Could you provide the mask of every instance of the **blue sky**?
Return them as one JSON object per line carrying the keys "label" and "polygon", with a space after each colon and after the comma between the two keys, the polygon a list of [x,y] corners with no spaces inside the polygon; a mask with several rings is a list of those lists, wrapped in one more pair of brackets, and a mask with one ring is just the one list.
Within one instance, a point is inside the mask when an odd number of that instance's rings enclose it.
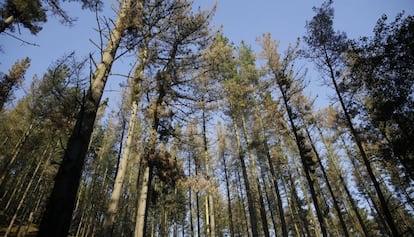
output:
{"label": "blue sky", "polygon": [[[240,0],[194,0],[194,6],[204,8],[213,6],[216,1],[219,5],[212,23],[217,27],[222,26],[225,35],[236,44],[243,40],[252,46],[254,50],[260,50],[256,42],[256,38],[267,32],[271,33],[273,38],[280,40],[280,50],[283,51],[289,43],[294,43],[297,38],[303,36],[305,32],[304,28],[306,21],[311,19],[314,14],[312,7],[321,5],[322,0],[259,0],[254,1]],[[79,5],[74,3],[66,3],[65,6],[71,16],[78,18],[76,25],[71,27],[61,25],[56,18],[50,17],[48,23],[44,25],[44,29],[36,36],[30,35],[26,30],[22,29],[21,34],[13,33],[25,40],[40,45],[39,47],[24,45],[20,42],[4,34],[0,34],[0,44],[3,52],[0,52],[0,71],[5,73],[17,59],[28,57],[32,59],[31,67],[28,71],[24,88],[28,88],[30,80],[35,73],[41,76],[53,61],[72,51],[76,52],[79,58],[86,56],[91,52],[99,53],[89,40],[96,39],[98,35],[94,30],[96,23],[94,13],[87,11],[81,11]],[[335,29],[346,32],[349,38],[356,38],[363,36],[372,35],[372,30],[378,18],[385,13],[392,20],[398,12],[405,10],[406,14],[414,14],[414,0],[338,0],[334,2],[335,14]],[[123,60],[114,65],[113,72],[125,73],[127,61]],[[113,89],[121,82],[121,78],[110,78],[108,89]],[[113,17],[114,13],[110,9],[111,4],[116,4],[116,1],[105,1],[107,9],[105,12]],[[310,73],[308,78],[317,77],[315,73]],[[307,67],[312,68],[311,63]]]}

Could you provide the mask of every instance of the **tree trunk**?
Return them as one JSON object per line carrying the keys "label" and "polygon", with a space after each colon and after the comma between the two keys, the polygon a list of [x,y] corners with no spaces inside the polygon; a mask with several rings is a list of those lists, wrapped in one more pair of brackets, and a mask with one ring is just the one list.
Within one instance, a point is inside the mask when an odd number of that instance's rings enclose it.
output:
{"label": "tree trunk", "polygon": [[291,127],[292,131],[294,135],[295,142],[299,151],[299,156],[300,154],[303,169],[307,181],[309,186],[309,188],[317,216],[322,235],[326,237],[328,236],[324,221],[324,218],[322,213],[320,207],[314,184],[315,180],[311,177],[311,172],[309,165],[307,164],[308,160],[304,145],[302,142],[304,142],[303,139],[300,139],[298,128],[293,119],[294,115],[292,110],[288,102],[289,99],[287,94],[281,83],[278,83],[279,87],[281,93],[283,98],[283,102],[285,106]]}
{"label": "tree trunk", "polygon": [[[237,235],[247,236],[251,236],[249,232],[250,228],[250,223],[248,219],[248,208],[246,208],[245,202],[244,200],[246,199],[244,194],[243,191],[242,183],[240,173],[238,170],[234,169],[235,176],[236,180],[234,182],[235,193],[237,193],[237,200],[239,211],[236,215],[236,216],[240,217],[235,219],[237,224],[235,231],[238,230]],[[243,234],[242,230],[243,228],[244,232]]]}
{"label": "tree trunk", "polygon": [[106,82],[122,37],[122,33],[127,26],[126,21],[129,16],[128,12],[135,1],[133,0],[125,0],[121,5],[117,20],[114,28],[111,32],[110,37],[105,48],[102,53],[102,59],[93,75],[92,81],[89,89],[85,96],[83,104],[79,112],[77,120],[71,135],[68,141],[62,162],[55,178],[55,183],[44,213],[40,226],[39,237],[56,236],[67,236],[69,230],[78,188],[87,151],[90,140],[94,127],[94,123]]}
{"label": "tree trunk", "polygon": [[348,237],[349,235],[348,230],[346,225],[342,214],[336,197],[331,185],[331,183],[326,172],[325,168],[322,163],[321,159],[317,150],[315,146],[312,138],[308,129],[309,128],[305,128],[306,133],[313,151],[317,159],[319,166],[320,167],[327,186],[333,202],[334,208],[336,210],[344,236]]}
{"label": "tree trunk", "polygon": [[[311,207],[312,205],[308,195],[308,192],[305,187],[304,181],[299,176],[298,180],[305,200],[308,208],[308,212],[310,212],[313,226],[315,227],[314,230],[316,236],[319,237],[321,236],[321,231],[317,228],[316,227],[318,221],[317,216],[315,219],[315,214]],[[289,173],[290,183],[292,190],[296,186],[294,182],[295,182],[291,174],[292,173]],[[300,174],[300,169],[298,166],[297,162],[294,160],[293,161],[294,165],[297,173]],[[307,222],[307,218],[305,216],[304,219],[303,219],[305,223]],[[305,226],[305,229],[309,228]],[[309,226],[311,225],[306,225]]]}
{"label": "tree trunk", "polygon": [[259,212],[261,217],[262,226],[264,234],[265,237],[270,237],[270,233],[269,233],[267,217],[265,210],[262,191],[261,192],[261,187],[257,171],[256,162],[253,153],[251,144],[252,144],[247,132],[247,128],[246,123],[244,116],[243,115],[241,119],[242,121],[242,128],[243,134],[246,144],[249,160],[251,175],[253,180],[255,180],[255,184],[256,184],[253,190],[257,190],[259,203],[260,204],[259,208]]}
{"label": "tree trunk", "polygon": [[226,186],[227,202],[228,208],[227,206],[228,212],[229,227],[230,237],[234,237],[234,229],[233,216],[231,202],[230,187],[228,171],[227,164],[225,156],[225,147],[224,134],[220,133],[222,131],[218,131],[219,135],[219,159],[220,157],[223,163],[224,175]]}
{"label": "tree trunk", "polygon": [[[214,203],[212,195],[210,192],[207,192],[206,203],[206,228],[207,236],[210,237],[215,237],[215,224],[214,207]],[[206,116],[205,109],[203,106],[202,111],[202,124],[203,132],[202,130],[203,141],[204,159],[206,170],[206,178],[210,185],[212,185],[211,181],[210,180],[210,166],[209,162],[210,162],[208,150],[207,132],[206,127]]]}
{"label": "tree trunk", "polygon": [[372,205],[371,210],[375,210],[378,216],[378,218],[381,223],[380,227],[383,231],[389,233],[387,234],[391,235],[389,228],[387,228],[386,223],[386,222],[381,214],[380,210],[372,194],[368,184],[365,183],[365,180],[359,169],[360,169],[360,167],[355,161],[350,150],[346,144],[344,139],[341,136],[341,141],[343,144],[345,148],[345,150],[350,160],[355,171],[355,175],[358,180],[359,180],[362,187],[366,191],[366,195],[363,196],[367,199],[367,203],[372,203]]}
{"label": "tree trunk", "polygon": [[[35,219],[35,213],[37,213],[38,208],[39,208],[42,201],[43,200],[44,192],[39,192],[39,190],[37,191],[40,193],[41,193],[37,200],[35,205],[32,209],[29,215],[29,216],[26,227],[25,228],[23,232],[23,237],[27,235],[28,235],[29,231],[34,219]],[[38,186],[41,180],[40,178],[39,181],[37,185]]]}
{"label": "tree trunk", "polygon": [[147,215],[148,203],[148,199],[149,195],[152,176],[152,172],[150,167],[148,164],[144,164],[144,171],[142,181],[141,189],[138,201],[138,206],[136,218],[136,222],[134,236],[137,237],[143,237],[145,233],[146,219]]}
{"label": "tree trunk", "polygon": [[[42,164],[41,158],[33,172],[29,182],[26,187],[24,191],[13,216],[11,220],[4,236],[5,237],[7,237],[9,235],[15,221],[26,199],[28,193],[31,188],[37,174]],[[46,154],[48,150],[49,147],[46,147],[45,151],[44,149],[43,157],[47,155]],[[48,155],[44,165],[46,165],[50,157],[50,155]],[[43,169],[40,175],[40,177],[42,177],[44,172],[45,172],[45,169]],[[23,222],[23,220],[20,221]]]}
{"label": "tree trunk", "polygon": [[[189,215],[190,229],[190,236],[193,237],[194,235],[193,215],[192,194],[192,190],[191,186],[189,186],[188,191],[188,198],[189,212],[188,217]],[[188,176],[191,176],[191,157],[189,154],[188,159]]]}
{"label": "tree trunk", "polygon": [[[300,232],[298,229],[296,221],[294,224],[296,232],[297,231],[301,233],[301,235],[297,234],[297,236],[311,236],[308,226],[309,226],[309,223],[307,217],[303,215],[303,210],[301,205],[300,204],[300,200],[298,194],[296,190],[296,186],[292,177],[291,171],[287,170],[288,175],[289,183],[288,182],[292,195],[291,199],[288,203],[289,209],[290,207],[292,214],[292,218],[294,213],[295,215],[296,213],[298,220],[299,218],[299,222],[301,225]],[[283,183],[284,189],[286,193],[288,190],[285,183]]]}
{"label": "tree trunk", "polygon": [[264,198],[266,201],[268,205],[269,212],[271,221],[273,226],[273,228],[277,236],[277,228],[278,224],[275,217],[275,208],[273,208],[273,206],[271,202],[271,200],[276,200],[277,203],[277,201],[274,194],[273,187],[271,187],[267,184],[272,182],[267,178],[270,178],[271,179],[268,174],[268,173],[263,170],[265,169],[260,169],[260,175],[262,178],[263,188],[264,194]]}
{"label": "tree trunk", "polygon": [[363,232],[366,237],[370,235],[367,228],[363,221],[358,209],[357,204],[356,206],[355,201],[352,196],[340,171],[337,166],[337,162],[334,156],[330,146],[327,142],[324,136],[320,127],[316,125],[319,134],[321,138],[327,152],[328,159],[331,159],[335,173],[339,175],[338,176],[343,187],[345,191],[345,193],[351,205],[352,210],[353,210],[357,217],[358,221],[359,224]]}
{"label": "tree trunk", "polygon": [[237,124],[235,121],[233,121],[235,132],[237,143],[238,151],[238,155],[242,171],[243,178],[245,187],[246,189],[246,193],[248,204],[249,218],[250,220],[252,236],[254,237],[258,237],[259,236],[258,229],[258,224],[254,202],[254,199],[248,176],[246,165],[244,159],[244,152],[242,146],[240,137]]}
{"label": "tree trunk", "polygon": [[0,28],[0,33],[2,33],[15,21],[15,17],[14,16],[11,16],[7,17],[2,23],[1,21]]}
{"label": "tree trunk", "polygon": [[335,79],[335,75],[334,70],[330,63],[329,57],[325,53],[325,61],[327,62],[327,66],[329,70],[331,80],[334,86],[335,90],[343,111],[350,131],[352,136],[353,137],[363,161],[364,165],[373,184],[379,200],[381,208],[385,216],[385,220],[393,236],[399,236],[398,230],[395,224],[390,210],[389,210],[387,202],[385,198],[381,189],[380,184],[377,179],[371,166],[370,162],[366,153],[359,135],[355,129],[352,121],[351,116],[348,111],[339,88],[337,83]]}
{"label": "tree trunk", "polygon": [[[24,188],[26,178],[30,175],[30,172],[24,172],[23,174],[15,179],[13,183],[15,183],[13,190],[8,197],[6,205],[4,207],[4,211],[8,212],[9,210],[9,208],[13,207],[15,196],[19,194],[19,192],[23,190]],[[1,199],[4,200],[6,200],[7,195],[10,190],[8,190],[3,196]],[[36,161],[34,160],[30,166],[32,167],[35,165]]]}
{"label": "tree trunk", "polygon": [[111,196],[103,225],[104,231],[104,236],[112,236],[113,226],[115,219],[116,214],[118,210],[118,204],[121,196],[124,180],[128,165],[128,163],[132,149],[136,123],[138,108],[137,102],[133,100],[127,135],[125,147],[123,151],[121,160],[119,164],[117,173],[114,184],[113,190]]}
{"label": "tree trunk", "polygon": [[283,237],[287,237],[289,235],[288,234],[283,207],[283,203],[281,199],[280,191],[274,165],[273,162],[270,152],[270,150],[265,132],[265,128],[264,126],[262,117],[258,114],[259,123],[261,131],[261,135],[263,142],[264,147],[266,154],[266,156],[274,187],[276,193],[278,209],[279,213],[280,221],[281,221],[282,235]]}
{"label": "tree trunk", "polygon": [[4,190],[4,185],[7,177],[9,173],[11,167],[14,163],[19,155],[22,148],[31,134],[33,130],[36,120],[32,120],[29,126],[26,130],[22,137],[16,145],[13,151],[13,154],[11,158],[2,168],[0,180],[0,191]]}
{"label": "tree trunk", "polygon": [[[196,200],[196,212],[197,228],[197,236],[201,236],[201,232],[200,215],[200,207],[199,192],[197,191],[195,192]],[[198,170],[197,165],[196,163],[195,173],[196,177],[198,174]]]}

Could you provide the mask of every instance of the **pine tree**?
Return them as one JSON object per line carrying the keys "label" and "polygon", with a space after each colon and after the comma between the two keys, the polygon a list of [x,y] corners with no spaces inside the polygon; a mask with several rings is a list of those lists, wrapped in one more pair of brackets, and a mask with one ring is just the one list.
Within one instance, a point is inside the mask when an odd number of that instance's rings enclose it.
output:
{"label": "pine tree", "polygon": [[394,222],[393,217],[389,208],[387,202],[368,157],[367,153],[364,148],[362,139],[355,127],[342,93],[337,82],[338,75],[340,75],[342,61],[340,61],[346,47],[346,37],[344,33],[335,33],[333,29],[333,16],[334,12],[331,6],[332,1],[328,1],[319,8],[314,8],[316,14],[311,21],[307,23],[307,36],[304,37],[304,41],[308,44],[309,49],[305,51],[305,57],[312,59],[320,70],[326,72],[334,88],[344,114],[350,132],[356,144],[363,161],[364,166],[367,169],[368,175],[374,186],[376,193],[380,202],[380,206],[385,216],[386,222],[392,233],[392,235],[397,236],[399,235],[398,230]]}
{"label": "pine tree", "polygon": [[19,84],[23,82],[26,71],[30,65],[30,61],[29,57],[24,59],[16,62],[9,71],[8,74],[0,74],[0,111],[1,113],[3,109],[5,104],[10,98],[12,92],[18,85]]}
{"label": "pine tree", "polygon": [[378,147],[378,153],[386,160],[393,163],[396,168],[401,165],[403,166],[403,172],[406,173],[407,178],[414,179],[414,175],[412,163],[414,153],[410,144],[406,144],[413,138],[412,121],[413,101],[410,95],[413,93],[412,68],[413,56],[409,53],[413,47],[411,43],[413,39],[414,35],[412,28],[414,21],[414,16],[408,16],[404,17],[402,13],[397,15],[394,21],[387,24],[387,16],[382,16],[378,21],[374,29],[375,36],[369,38],[365,37],[358,41],[354,41],[348,55],[348,66],[350,67],[351,75],[350,79],[344,86],[350,90],[350,94],[358,94],[367,93],[363,101],[360,102],[368,114],[366,119],[370,121],[369,125],[372,130],[376,131],[373,137],[378,137],[376,142],[386,144]]}
{"label": "pine tree", "polygon": [[303,127],[299,119],[300,114],[299,112],[292,103],[293,97],[302,91],[302,85],[300,78],[295,80],[294,77],[292,68],[293,60],[298,56],[297,49],[293,48],[289,48],[284,59],[280,60],[277,51],[277,42],[271,41],[270,34],[263,36],[262,43],[263,54],[266,59],[270,74],[276,81],[287,115],[289,124],[301,159],[302,165],[309,188],[318,219],[320,228],[323,236],[327,236],[327,227],[323,216],[320,202],[317,194],[316,193],[317,182],[315,174],[316,163],[311,152],[312,148],[307,141]]}
{"label": "pine tree", "polygon": [[128,27],[127,20],[131,13],[132,7],[135,2],[131,0],[126,0],[121,4],[117,19],[114,28],[111,32],[110,39],[107,43],[102,55],[102,60],[99,64],[91,80],[91,84],[85,96],[74,128],[67,144],[64,156],[58,172],[55,179],[55,183],[42,220],[38,236],[66,236],[69,230],[72,215],[84,162],[94,125],[97,111],[98,110],[107,79],[124,31]]}
{"label": "pine tree", "polygon": [[[15,27],[21,25],[29,30],[34,36],[42,30],[42,24],[47,21],[47,11],[51,11],[53,15],[55,15],[59,17],[62,23],[71,24],[76,20],[71,18],[61,6],[61,2],[57,0],[50,1],[46,0],[33,0],[29,1],[21,0],[7,0],[0,5],[0,34],[8,30],[12,32],[15,30]],[[82,8],[85,8],[93,10],[100,10],[103,4],[101,0],[73,0],[82,2]]]}

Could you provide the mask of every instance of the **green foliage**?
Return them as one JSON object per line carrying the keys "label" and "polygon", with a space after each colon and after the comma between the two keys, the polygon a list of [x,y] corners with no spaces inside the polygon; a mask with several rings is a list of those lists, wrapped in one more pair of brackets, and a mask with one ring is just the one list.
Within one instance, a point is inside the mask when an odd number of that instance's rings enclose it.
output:
{"label": "green foliage", "polygon": [[26,71],[30,65],[30,61],[29,57],[24,59],[16,62],[9,71],[10,72],[6,75],[0,74],[0,113],[2,110],[4,105],[10,98],[10,96],[12,92],[18,85],[19,84],[23,82]]}
{"label": "green foliage", "polygon": [[[277,42],[268,33],[258,40],[263,49],[260,55],[267,65],[259,69],[254,50],[243,41],[236,47],[220,32],[212,36],[209,22],[214,11],[193,12],[191,1],[172,0],[165,1],[131,1],[124,23],[129,26],[122,30],[121,46],[137,49],[137,65],[131,88],[131,100],[137,103],[135,128],[125,136],[127,116],[117,119],[110,118],[107,124],[101,125],[101,119],[108,118],[102,109],[95,118],[91,112],[95,107],[75,117],[85,103],[84,91],[88,80],[83,70],[86,61],[79,62],[72,53],[53,63],[41,77],[34,77],[28,94],[0,114],[0,167],[9,178],[0,186],[0,217],[10,219],[37,164],[41,164],[42,173],[33,176],[40,184],[31,193],[41,193],[42,197],[28,196],[15,222],[22,226],[33,212],[33,224],[39,224],[45,201],[53,182],[57,166],[69,171],[74,165],[62,166],[62,154],[76,119],[81,125],[88,114],[88,126],[73,131],[83,137],[72,144],[87,148],[79,190],[69,235],[83,236],[100,235],[104,228],[103,220],[115,182],[113,178],[118,169],[124,140],[130,137],[132,142],[123,186],[113,228],[113,236],[132,235],[139,202],[148,207],[145,216],[146,235],[165,236],[179,230],[179,236],[195,235],[202,236],[215,229],[217,235],[245,236],[251,232],[258,237],[267,226],[279,236],[309,236],[338,235],[347,232],[352,236],[364,236],[361,222],[367,226],[369,236],[380,236],[387,232],[387,224],[364,165],[350,135],[343,131],[350,126],[337,118],[342,115],[331,106],[314,117],[314,108],[304,94],[304,76],[295,65],[299,44],[289,47],[285,55],[279,55]],[[401,235],[410,235],[413,225],[412,182],[401,183],[401,163],[407,172],[412,172],[414,151],[411,144],[414,139],[414,69],[414,17],[401,14],[389,24],[385,16],[378,21],[374,36],[349,43],[344,33],[334,32],[332,0],[315,9],[315,17],[307,23],[306,49],[301,54],[314,61],[321,73],[339,83],[338,94],[343,95],[348,107],[352,101],[352,119],[370,158],[374,173],[379,179],[390,209]],[[31,60],[25,59],[18,62],[0,81],[3,105],[22,79]],[[59,6],[66,1],[36,1],[8,0],[1,7],[2,20],[6,20],[6,7],[12,3],[26,11],[28,6],[47,7],[64,19],[71,20]],[[84,8],[100,9],[101,0],[65,0],[82,3]],[[217,122],[229,126],[217,141],[211,127]],[[38,32],[43,21],[26,20],[33,25],[25,26],[16,20],[8,29],[22,25]],[[85,142],[83,130],[91,131],[94,126],[91,142]],[[142,172],[149,166],[151,171],[149,182],[145,183]],[[346,231],[339,229],[340,214],[346,223]],[[148,196],[140,195],[142,185],[148,185]],[[130,101],[118,113],[128,114]],[[332,211],[334,199],[340,204],[337,212]],[[260,210],[265,214],[256,220],[252,219]],[[79,152],[67,160],[82,158]],[[215,228],[207,224],[215,217]],[[388,158],[387,162],[377,162],[379,157]],[[0,221],[0,233],[7,223]],[[322,179],[322,167],[326,167],[326,173]],[[333,187],[328,194],[328,182]],[[360,212],[360,221],[354,216]],[[64,185],[57,185],[63,189],[69,189]],[[6,208],[8,200],[12,208]]]}
{"label": "green foliage", "polygon": [[42,119],[43,121],[48,120],[53,127],[67,129],[71,127],[76,118],[76,114],[82,103],[82,93],[84,81],[82,74],[83,62],[77,62],[73,53],[57,61],[54,66],[50,67],[44,75],[41,80],[36,78],[32,81],[30,108],[34,118]]}
{"label": "green foliage", "polygon": [[306,23],[306,30],[307,32],[303,39],[308,48],[303,50],[302,53],[305,58],[308,58],[314,62],[320,72],[328,73],[330,77],[329,72],[325,69],[327,64],[328,64],[337,71],[337,67],[341,65],[342,56],[347,47],[346,34],[343,32],[334,32],[333,26],[334,10],[332,6],[332,2],[331,0],[324,3],[319,8],[315,7],[313,9],[316,14],[312,19],[312,20]]}
{"label": "green foliage", "polygon": [[47,21],[46,14],[46,9],[42,5],[41,0],[33,0],[29,1],[25,0],[6,0],[6,2],[1,5],[0,10],[1,20],[0,18],[1,32],[7,28],[12,31],[16,30],[13,24],[6,22],[8,17],[15,17],[13,23],[20,24],[24,27],[28,29],[32,34],[36,34],[42,29],[41,24]]}
{"label": "green foliage", "polygon": [[368,113],[369,119],[373,126],[379,130],[387,142],[390,150],[386,146],[382,146],[380,153],[385,158],[395,162],[397,165],[400,161],[405,168],[408,175],[414,180],[414,148],[411,143],[414,139],[414,107],[414,57],[413,53],[414,49],[414,16],[409,16],[405,17],[401,12],[393,22],[387,23],[387,18],[385,15],[379,19],[374,30],[375,36],[371,38],[362,38],[360,42],[354,42],[352,51],[350,52],[351,70],[354,80],[350,82],[358,86],[358,93],[366,93],[363,103]]}
{"label": "green foliage", "polygon": [[[70,18],[61,6],[61,2],[57,0],[50,1],[46,0],[7,0],[0,5],[0,33],[5,31],[6,29],[14,32],[16,27],[22,26],[30,31],[34,36],[42,30],[42,24],[46,22],[48,16],[46,15],[47,11],[51,11],[55,15],[59,16],[63,23],[73,24],[74,19]],[[103,2],[100,0],[62,0],[65,1],[71,1],[82,2],[82,9],[98,10],[102,9]]]}

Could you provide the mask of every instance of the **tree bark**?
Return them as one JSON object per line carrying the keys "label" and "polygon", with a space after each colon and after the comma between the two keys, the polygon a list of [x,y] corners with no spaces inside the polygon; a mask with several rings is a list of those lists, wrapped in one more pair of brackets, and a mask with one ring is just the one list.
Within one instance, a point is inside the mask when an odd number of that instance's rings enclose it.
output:
{"label": "tree bark", "polygon": [[13,15],[8,17],[4,20],[4,21],[0,23],[0,33],[2,33],[15,21],[15,17]]}
{"label": "tree bark", "polygon": [[40,226],[39,237],[66,236],[68,235],[78,188],[88,147],[94,127],[95,120],[104,89],[122,37],[123,32],[127,25],[128,11],[136,0],[125,0],[121,5],[115,26],[111,33],[106,46],[102,53],[102,59],[93,75],[92,81],[90,87],[85,96],[83,104],[79,112],[75,126],[69,139],[67,145],[62,162],[55,178],[55,183],[44,213]]}
{"label": "tree bark", "polygon": [[106,213],[103,225],[104,231],[104,236],[112,236],[112,232],[116,214],[118,210],[118,205],[122,191],[124,180],[128,165],[133,144],[133,140],[137,115],[138,106],[136,101],[132,101],[132,106],[128,129],[126,142],[125,147],[123,151],[121,160],[118,167],[117,174],[115,180],[113,189],[109,203]]}
{"label": "tree bark", "polygon": [[239,135],[237,123],[233,120],[238,150],[238,155],[240,163],[242,170],[242,172],[244,183],[246,190],[246,196],[247,196],[249,216],[251,227],[252,236],[254,237],[258,237],[259,236],[258,229],[258,225],[256,211],[254,203],[254,199],[248,176],[246,165],[244,159],[244,154],[241,143],[240,135]]}
{"label": "tree bark", "polygon": [[144,170],[142,184],[138,201],[138,206],[136,218],[136,222],[134,236],[137,237],[143,237],[145,233],[145,228],[146,222],[148,201],[149,193],[149,189],[151,182],[152,176],[152,172],[150,167],[148,164],[144,164]]}
{"label": "tree bark", "polygon": [[[206,202],[206,228],[207,236],[214,237],[216,232],[215,229],[214,203],[212,194],[209,192],[207,193]],[[208,147],[207,135],[206,122],[206,117],[205,108],[203,105],[202,120],[202,125],[203,129],[202,133],[203,139],[204,160],[206,169],[206,176],[207,180],[211,186],[210,173],[210,169]]]}

